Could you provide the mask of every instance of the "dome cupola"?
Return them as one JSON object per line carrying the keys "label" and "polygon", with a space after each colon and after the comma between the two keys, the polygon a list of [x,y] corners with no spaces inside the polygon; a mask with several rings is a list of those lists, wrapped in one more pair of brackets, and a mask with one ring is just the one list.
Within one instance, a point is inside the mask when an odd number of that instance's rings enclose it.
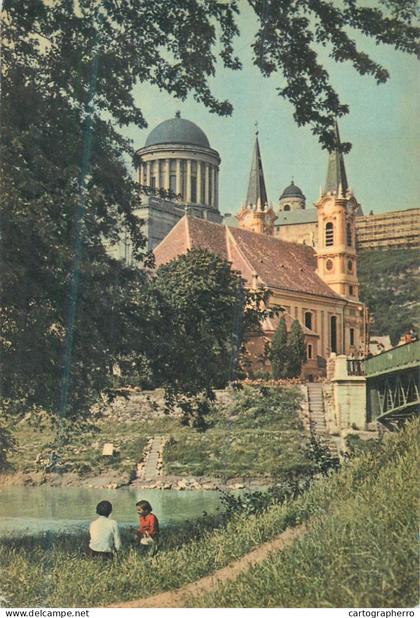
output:
{"label": "dome cupola", "polygon": [[203,130],[192,121],[182,118],[180,112],[177,110],[175,117],[162,122],[153,129],[146,140],[145,147],[148,147],[161,144],[185,144],[207,148],[211,148],[207,137]]}

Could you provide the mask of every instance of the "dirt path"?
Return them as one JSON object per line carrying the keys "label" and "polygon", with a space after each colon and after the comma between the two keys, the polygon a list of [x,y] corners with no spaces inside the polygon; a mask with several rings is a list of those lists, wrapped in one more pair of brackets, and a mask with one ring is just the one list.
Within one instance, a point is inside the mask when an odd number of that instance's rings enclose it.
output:
{"label": "dirt path", "polygon": [[296,527],[288,529],[272,540],[261,545],[241,558],[216,571],[210,575],[189,584],[179,589],[161,593],[148,597],[126,602],[110,605],[107,607],[136,608],[165,608],[184,607],[187,599],[192,596],[196,596],[210,591],[220,583],[234,580],[244,571],[253,565],[262,562],[272,551],[278,551],[282,549],[304,534],[306,530],[304,524]]}

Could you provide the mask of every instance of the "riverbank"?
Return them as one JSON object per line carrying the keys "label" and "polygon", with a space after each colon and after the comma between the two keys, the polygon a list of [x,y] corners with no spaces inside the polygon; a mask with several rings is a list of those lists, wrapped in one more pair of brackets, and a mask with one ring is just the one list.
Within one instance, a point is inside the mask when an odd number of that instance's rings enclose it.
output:
{"label": "riverbank", "polygon": [[[154,400],[151,394],[132,394],[128,399],[122,398],[116,401],[100,416],[93,416],[88,425],[80,429],[75,425],[57,447],[56,441],[56,429],[49,419],[24,418],[17,423],[13,433],[18,447],[9,460],[14,471],[0,477],[0,485],[41,485],[114,489],[131,485],[141,488],[188,490],[240,489],[264,487],[291,475],[305,473],[309,465],[305,452],[307,438],[299,418],[301,396],[298,388],[264,388],[264,392],[258,388],[246,387],[238,392],[226,391],[222,401],[217,401],[207,419],[208,429],[200,432],[191,427],[182,426],[178,417],[163,415],[161,393]],[[164,445],[151,474],[141,475],[151,444],[157,440]],[[105,445],[112,445],[112,455],[103,455]]]}
{"label": "riverbank", "polygon": [[152,489],[186,491],[197,490],[212,491],[216,490],[225,491],[248,489],[259,489],[269,486],[272,479],[268,478],[232,478],[226,481],[213,477],[200,477],[196,478],[179,476],[169,476],[150,481],[144,481],[136,480],[130,483],[129,479],[123,481],[117,471],[107,475],[82,477],[73,473],[45,473],[41,472],[29,473],[18,472],[0,475],[0,488],[13,486],[17,487],[26,486],[72,487],[76,488],[107,489],[116,490],[122,488],[131,487],[139,489]]}
{"label": "riverbank", "polygon": [[183,528],[174,528],[156,556],[143,558],[127,538],[117,561],[106,566],[89,558],[86,549],[86,536],[62,535],[21,539],[5,539],[0,542],[0,585],[6,607],[93,607],[114,605],[182,587],[230,564],[289,528],[305,523],[307,532],[285,551],[273,551],[270,559],[240,574],[237,580],[223,585],[212,593],[189,601],[186,605],[211,607],[414,607],[418,601],[417,560],[417,514],[418,485],[416,475],[419,458],[418,439],[419,421],[414,421],[401,433],[390,435],[384,443],[375,445],[370,451],[343,465],[340,471],[315,480],[302,496],[260,510],[257,501],[251,505],[256,511],[235,512],[231,518],[221,523],[188,521]]}

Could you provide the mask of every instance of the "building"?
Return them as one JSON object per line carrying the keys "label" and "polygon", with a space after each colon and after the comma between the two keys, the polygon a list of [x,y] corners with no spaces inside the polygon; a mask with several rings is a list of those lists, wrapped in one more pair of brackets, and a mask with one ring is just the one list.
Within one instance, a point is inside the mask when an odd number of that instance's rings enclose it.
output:
{"label": "building", "polygon": [[420,248],[420,208],[400,211],[375,214],[371,213],[367,216],[358,217],[356,221],[357,248],[359,251],[376,249],[391,248]]}
{"label": "building", "polygon": [[196,124],[184,118],[177,112],[175,117],[164,121],[154,128],[149,135],[144,146],[137,151],[138,167],[138,178],[141,192],[142,204],[137,213],[144,223],[144,232],[148,240],[149,249],[154,249],[184,215],[186,211],[196,217],[217,223],[223,221],[218,209],[219,197],[219,168],[221,160],[218,152],[212,148],[206,135]]}
{"label": "building", "polygon": [[[154,251],[157,267],[197,246],[217,254],[231,262],[233,268],[241,273],[247,287],[253,289],[268,288],[271,293],[270,305],[281,306],[285,313],[287,325],[297,318],[304,329],[307,352],[307,360],[304,366],[304,375],[312,377],[324,374],[327,359],[331,353],[348,354],[366,346],[366,308],[359,300],[359,286],[357,276],[357,259],[355,243],[355,214],[360,207],[350,190],[343,191],[342,165],[332,167],[331,160],[340,160],[341,153],[337,152],[331,156],[329,170],[330,181],[316,205],[318,228],[317,252],[312,246],[285,241],[275,234],[274,224],[276,216],[267,199],[261,155],[257,134],[252,160],[247,196],[236,217],[237,223],[235,227],[195,217],[189,212],[175,225]],[[263,355],[265,342],[270,340],[277,326],[271,320],[262,325],[263,332],[254,338],[248,349],[253,358],[253,368],[265,368],[268,362]],[[303,194],[290,196],[290,191],[284,206],[302,203]],[[292,202],[292,196],[300,199]]]}

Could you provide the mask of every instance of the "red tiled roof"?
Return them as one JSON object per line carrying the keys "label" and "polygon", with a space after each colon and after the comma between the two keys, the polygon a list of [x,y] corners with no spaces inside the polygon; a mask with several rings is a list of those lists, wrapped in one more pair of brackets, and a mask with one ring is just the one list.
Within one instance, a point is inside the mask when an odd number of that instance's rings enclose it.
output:
{"label": "red tiled roof", "polygon": [[270,236],[238,228],[229,227],[193,217],[184,216],[154,250],[156,266],[166,263],[194,247],[201,247],[230,261],[234,270],[240,271],[245,280],[252,286],[254,276],[257,275],[258,281],[270,289],[280,289],[318,295],[336,299],[341,299],[316,273],[316,256],[314,250],[308,246],[289,242]]}

